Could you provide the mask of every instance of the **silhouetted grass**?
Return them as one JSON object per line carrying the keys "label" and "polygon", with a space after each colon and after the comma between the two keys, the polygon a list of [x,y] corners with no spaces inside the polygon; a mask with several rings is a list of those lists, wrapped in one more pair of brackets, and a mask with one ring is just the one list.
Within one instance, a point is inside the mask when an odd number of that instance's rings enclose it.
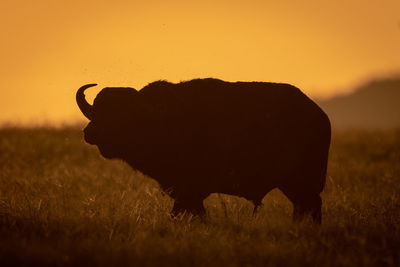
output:
{"label": "silhouetted grass", "polygon": [[171,220],[169,214],[173,201],[159,190],[156,182],[131,169],[123,162],[102,159],[96,148],[85,144],[80,130],[76,128],[53,129],[49,128],[26,129],[22,128],[0,128],[0,265],[15,264],[34,265],[122,265],[147,266],[152,265],[179,266],[296,266],[303,265],[322,266],[364,266],[368,265],[399,266],[400,225],[400,131],[373,132],[353,131],[334,135],[332,144],[326,189],[323,194],[323,225],[317,228],[309,222],[294,224],[291,220],[292,207],[289,201],[277,190],[272,191],[264,200],[264,206],[254,218],[251,204],[244,199],[222,195],[212,194],[205,202],[208,212],[206,220],[186,214]]}

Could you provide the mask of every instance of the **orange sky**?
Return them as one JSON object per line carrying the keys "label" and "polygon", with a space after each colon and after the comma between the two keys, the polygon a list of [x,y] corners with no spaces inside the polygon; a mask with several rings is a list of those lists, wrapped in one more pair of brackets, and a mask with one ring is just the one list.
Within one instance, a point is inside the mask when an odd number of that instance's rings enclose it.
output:
{"label": "orange sky", "polygon": [[[82,84],[95,82],[102,86],[131,86],[139,89],[151,81],[165,79],[173,82],[202,77],[214,77],[230,81],[268,81],[293,83],[312,97],[322,97],[345,91],[371,77],[400,71],[400,0],[342,0],[336,1],[314,0],[305,1],[234,0],[225,1],[211,0],[194,1],[186,0],[106,1],[2,0],[0,4],[0,30],[1,38],[0,121],[66,121],[81,117],[75,103],[74,94]],[[89,100],[97,93],[96,89],[90,89]]]}

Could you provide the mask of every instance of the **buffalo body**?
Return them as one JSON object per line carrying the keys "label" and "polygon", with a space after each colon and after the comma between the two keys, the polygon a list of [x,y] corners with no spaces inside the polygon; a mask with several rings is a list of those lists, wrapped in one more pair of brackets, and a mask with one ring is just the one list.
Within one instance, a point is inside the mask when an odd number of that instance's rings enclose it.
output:
{"label": "buffalo body", "polygon": [[224,193],[243,197],[253,202],[256,210],[265,195],[274,188],[279,188],[294,205],[294,218],[301,218],[306,214],[311,214],[316,222],[321,222],[321,201],[320,194],[324,188],[331,134],[330,123],[326,114],[311,100],[296,87],[286,84],[258,82],[240,82],[232,83],[214,79],[199,79],[175,84],[163,81],[151,83],[139,91],[132,88],[104,88],[95,99],[93,105],[87,104],[83,91],[94,84],[83,86],[77,93],[77,102],[83,113],[91,120],[84,131],[86,142],[97,145],[102,155],[107,158],[120,158],[136,169],[157,180],[163,189],[175,199],[173,214],[184,211],[199,213],[204,212],[203,201],[210,193]]}

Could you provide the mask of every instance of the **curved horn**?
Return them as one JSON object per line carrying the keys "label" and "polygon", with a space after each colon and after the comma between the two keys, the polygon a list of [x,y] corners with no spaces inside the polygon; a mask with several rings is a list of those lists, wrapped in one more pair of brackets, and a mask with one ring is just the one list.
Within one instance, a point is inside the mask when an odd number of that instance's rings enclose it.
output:
{"label": "curved horn", "polygon": [[84,116],[88,118],[90,120],[92,120],[93,116],[93,107],[86,101],[84,93],[85,90],[90,87],[96,86],[98,84],[88,84],[79,88],[76,94],[76,100],[79,107]]}

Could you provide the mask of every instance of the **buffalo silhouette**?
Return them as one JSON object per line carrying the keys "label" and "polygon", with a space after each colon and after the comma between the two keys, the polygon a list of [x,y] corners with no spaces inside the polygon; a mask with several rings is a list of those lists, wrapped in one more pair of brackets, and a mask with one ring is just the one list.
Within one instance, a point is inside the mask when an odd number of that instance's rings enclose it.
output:
{"label": "buffalo silhouette", "polygon": [[175,201],[172,211],[173,215],[185,211],[197,214],[204,213],[203,201],[210,193],[223,193],[243,197],[253,202],[255,212],[266,193],[275,188],[279,188],[294,205],[293,219],[298,220],[310,213],[315,222],[321,223],[321,193],[325,184],[328,157],[331,135],[330,121],[325,113],[310,99],[297,88],[288,84],[260,82],[227,82],[216,79],[209,78],[192,80],[175,84],[164,81],[157,81],[149,84],[139,91],[132,88],[120,87],[105,87],[96,97],[92,106],[85,99],[84,90],[97,84],[84,85],[76,92],[76,101],[81,111],[90,121],[84,130],[85,141],[90,144],[97,145],[101,154],[106,158],[118,158],[127,162],[130,166],[157,180],[161,186]]}

